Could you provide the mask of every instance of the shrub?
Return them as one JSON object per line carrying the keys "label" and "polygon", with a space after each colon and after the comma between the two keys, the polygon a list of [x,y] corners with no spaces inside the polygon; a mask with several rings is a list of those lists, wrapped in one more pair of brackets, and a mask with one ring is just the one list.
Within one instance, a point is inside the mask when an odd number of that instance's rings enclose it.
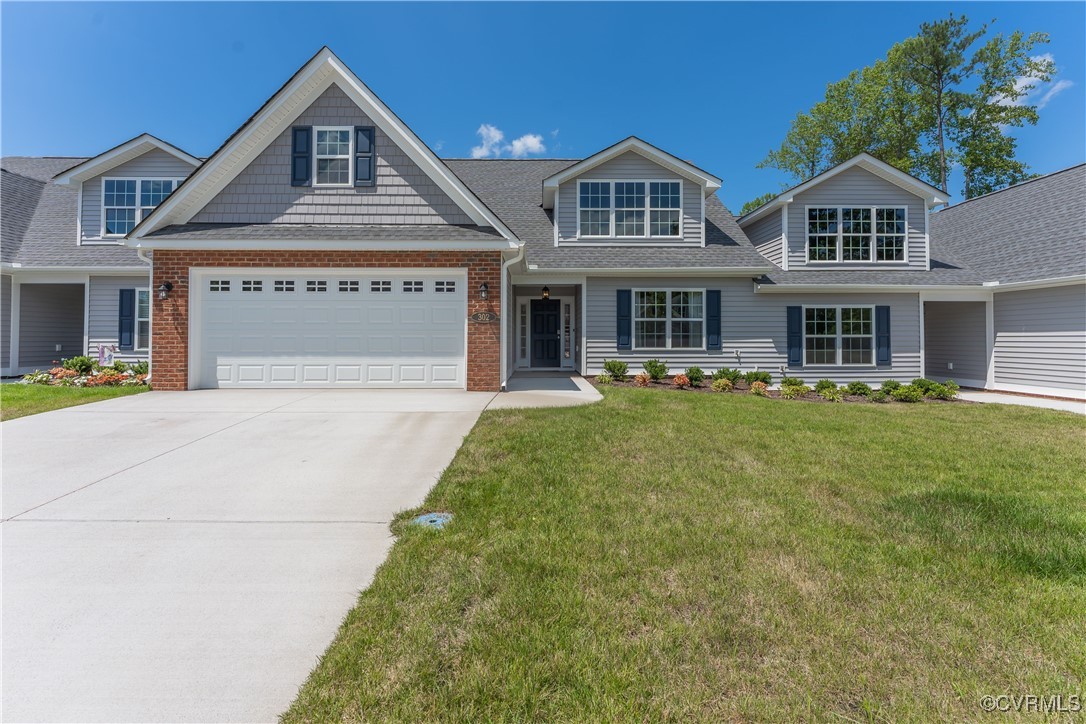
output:
{"label": "shrub", "polygon": [[76,356],[62,361],[62,367],[68,369],[74,370],[80,375],[87,375],[93,372],[96,364],[94,360],[87,356]]}
{"label": "shrub", "polygon": [[912,381],[911,385],[921,390],[924,395],[928,395],[929,391],[938,383],[932,380],[924,378],[917,378]]}
{"label": "shrub", "polygon": [[760,380],[756,380],[750,383],[750,392],[755,395],[764,397],[767,396],[767,392],[768,384]]}
{"label": "shrub", "polygon": [[896,380],[889,379],[883,382],[880,387],[881,391],[887,394],[891,394],[895,390],[902,387],[902,383]]}
{"label": "shrub", "polygon": [[875,391],[871,394],[869,399],[873,402],[878,403],[885,403],[889,402],[889,395],[885,392],[880,389]]}
{"label": "shrub", "polygon": [[928,397],[945,400],[951,400],[955,399],[960,388],[955,382],[950,380],[942,384],[936,383],[931,386],[925,394]]}
{"label": "shrub", "polygon": [[890,393],[893,398],[900,402],[913,403],[922,401],[924,395],[920,388],[910,384],[911,385],[903,385],[899,386]]}
{"label": "shrub", "polygon": [[668,375],[669,369],[667,364],[657,359],[650,359],[643,363],[643,367],[645,371],[653,381],[659,381]]}
{"label": "shrub", "polygon": [[42,384],[47,385],[52,383],[53,379],[50,373],[37,370],[35,372],[27,374],[22,377],[22,382],[26,384]]}
{"label": "shrub", "polygon": [[825,390],[832,389],[837,389],[837,384],[831,380],[827,379],[821,379],[815,384],[814,388],[816,392],[821,393]]}
{"label": "shrub", "polygon": [[122,361],[115,361],[113,365],[106,369],[111,369],[116,372],[121,373],[125,373],[130,369],[130,365]]}
{"label": "shrub", "polygon": [[711,384],[711,389],[715,392],[720,392],[725,393],[733,391],[734,385],[732,381],[726,378],[722,377],[720,378],[714,378]]}
{"label": "shrub", "polygon": [[700,387],[705,378],[705,373],[699,366],[693,366],[686,369],[685,375],[689,380],[691,387]]}
{"label": "shrub", "polygon": [[800,378],[788,377],[786,376],[781,378],[781,387],[792,386],[804,386],[804,380]]}
{"label": "shrub", "polygon": [[831,388],[825,387],[817,393],[824,399],[831,402],[842,402],[843,400],[844,394],[842,389],[835,386]]}
{"label": "shrub", "polygon": [[614,381],[614,377],[609,372],[605,372],[600,374],[595,377],[595,382],[600,385],[611,385]]}
{"label": "shrub", "polygon": [[782,384],[780,391],[781,397],[785,399],[795,399],[804,396],[811,391],[811,388],[802,384]]}
{"label": "shrub", "polygon": [[146,359],[141,361],[137,362],[130,365],[129,370],[136,375],[141,375],[146,376],[149,372],[149,363]]}
{"label": "shrub", "polygon": [[714,381],[722,379],[726,379],[734,386],[739,380],[743,378],[743,374],[737,369],[727,368],[723,368],[713,373],[712,378]]}
{"label": "shrub", "polygon": [[672,380],[672,384],[676,387],[680,389],[691,386],[691,382],[688,376],[680,373],[680,374],[674,376]]}
{"label": "shrub", "polygon": [[635,376],[634,381],[637,387],[648,387],[651,379],[649,375],[644,373],[640,373]]}
{"label": "shrub", "polygon": [[754,382],[761,382],[767,387],[771,383],[772,379],[771,375],[768,371],[758,370],[753,370],[746,373],[744,377],[746,381],[753,389]]}
{"label": "shrub", "polygon": [[872,394],[872,388],[865,383],[859,381],[855,381],[848,384],[845,389],[848,394],[858,396],[867,397]]}
{"label": "shrub", "polygon": [[605,360],[603,364],[603,370],[607,373],[616,381],[620,382],[625,380],[628,373],[628,364],[620,360]]}

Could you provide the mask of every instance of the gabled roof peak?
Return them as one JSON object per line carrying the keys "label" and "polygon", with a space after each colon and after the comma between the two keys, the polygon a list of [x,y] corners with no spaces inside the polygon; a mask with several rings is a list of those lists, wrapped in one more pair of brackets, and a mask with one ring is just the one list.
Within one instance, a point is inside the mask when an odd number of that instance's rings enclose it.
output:
{"label": "gabled roof peak", "polygon": [[175,146],[148,133],[143,133],[79,164],[56,175],[53,180],[55,184],[64,185],[77,184],[104,173],[124,163],[155,149],[163,151],[195,167],[201,165],[201,160]]}

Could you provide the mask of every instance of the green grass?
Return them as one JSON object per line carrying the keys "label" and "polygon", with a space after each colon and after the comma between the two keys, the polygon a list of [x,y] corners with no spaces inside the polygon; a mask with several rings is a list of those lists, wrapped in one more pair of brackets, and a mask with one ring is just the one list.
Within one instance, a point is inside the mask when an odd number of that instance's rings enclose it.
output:
{"label": "green grass", "polygon": [[48,411],[144,392],[148,387],[103,387],[83,388],[41,385],[11,384],[2,384],[0,388],[0,420],[7,420]]}
{"label": "green grass", "polygon": [[1067,413],[997,405],[823,405],[740,396],[680,394],[649,390],[605,389],[602,404],[572,409],[486,412],[426,502],[425,509],[454,511],[455,522],[443,532],[396,524],[401,537],[284,718],[288,721],[361,720],[470,721],[749,720],[919,720],[980,718],[984,694],[1080,694],[1086,664],[1086,419]]}

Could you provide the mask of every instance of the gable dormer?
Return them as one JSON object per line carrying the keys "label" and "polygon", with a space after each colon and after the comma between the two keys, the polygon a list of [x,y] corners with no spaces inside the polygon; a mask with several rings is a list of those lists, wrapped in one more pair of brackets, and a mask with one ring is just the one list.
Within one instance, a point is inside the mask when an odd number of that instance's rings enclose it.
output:
{"label": "gable dormer", "polygon": [[722,186],[719,179],[678,158],[635,137],[631,137],[543,180],[543,208],[554,210],[556,246],[705,246],[704,217],[705,199]]}
{"label": "gable dormer", "polygon": [[740,225],[757,248],[765,257],[785,270],[817,270],[878,269],[925,270],[929,268],[928,213],[950,199],[944,192],[867,154],[863,153],[785,192],[738,220]]}
{"label": "gable dormer", "polygon": [[148,134],[142,134],[53,177],[54,184],[78,187],[78,244],[121,244],[125,235],[177,188],[186,177],[201,163],[199,159],[168,143]]}

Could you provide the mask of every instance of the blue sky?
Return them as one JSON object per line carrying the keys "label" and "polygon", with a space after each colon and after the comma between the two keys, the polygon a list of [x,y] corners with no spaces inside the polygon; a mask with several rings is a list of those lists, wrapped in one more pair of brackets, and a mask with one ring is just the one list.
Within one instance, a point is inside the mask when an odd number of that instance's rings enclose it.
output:
{"label": "blue sky", "polygon": [[1086,3],[750,3],[632,4],[122,3],[2,3],[1,149],[4,155],[93,155],[142,132],[151,132],[196,155],[208,155],[321,46],[327,44],[441,156],[465,157],[482,144],[479,131],[485,123],[504,135],[487,148],[504,156],[516,152],[555,157],[584,157],[633,133],[722,177],[722,200],[735,211],[747,200],[790,181],[783,173],[754,167],[781,140],[793,116],[821,98],[826,84],[882,56],[893,43],[915,33],[920,23],[956,11],[979,23],[996,18],[995,30],[1047,31],[1062,87],[1041,89],[1036,98],[1049,94],[1038,126],[1020,131],[1020,157],[1042,174],[1082,162],[1086,154]]}

